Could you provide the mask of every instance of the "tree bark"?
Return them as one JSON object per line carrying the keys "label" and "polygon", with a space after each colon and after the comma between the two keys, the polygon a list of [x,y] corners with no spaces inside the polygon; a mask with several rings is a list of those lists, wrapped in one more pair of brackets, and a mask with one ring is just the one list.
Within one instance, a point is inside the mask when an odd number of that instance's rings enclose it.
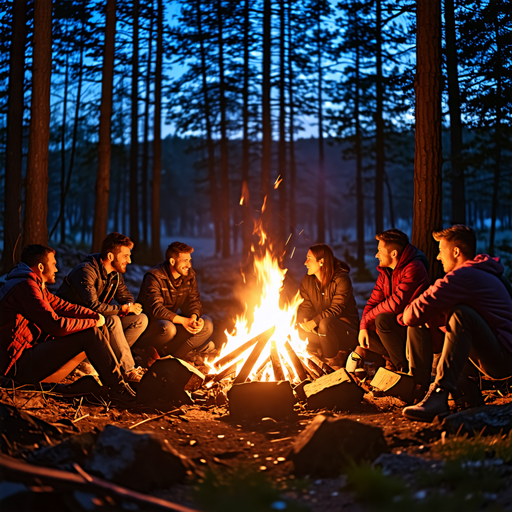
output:
{"label": "tree bark", "polygon": [[382,59],[382,31],[381,0],[377,0],[376,3],[376,160],[375,183],[375,224],[376,232],[379,233],[384,230],[384,170],[385,163],[384,140],[383,100],[383,82]]}
{"label": "tree bark", "polygon": [[265,211],[262,213],[266,227],[270,223],[272,206],[270,195],[271,187],[270,178],[271,174],[272,142],[271,113],[271,11],[271,0],[264,0],[263,5],[263,40],[262,63],[262,149],[261,172],[262,183],[261,190],[262,202],[266,201]]}
{"label": "tree bark", "polygon": [[445,0],[445,23],[446,45],[447,78],[448,88],[448,103],[450,118],[451,187],[451,222],[454,224],[466,224],[466,206],[464,169],[462,165],[461,159],[463,139],[462,134],[461,111],[461,106],[458,73],[458,62],[456,40],[456,32],[454,6],[454,0]]}
{"label": "tree bark", "polygon": [[139,219],[139,199],[138,166],[139,162],[138,119],[138,75],[139,53],[139,23],[138,19],[139,13],[139,0],[133,0],[133,40],[132,63],[131,96],[131,135],[130,158],[130,202],[129,200],[130,210],[129,214],[130,220],[130,237],[136,246],[140,240]]}
{"label": "tree bark", "polygon": [[148,48],[147,71],[145,83],[146,94],[144,104],[144,121],[143,144],[143,149],[141,171],[141,188],[142,232],[142,243],[144,248],[148,248],[148,177],[149,143],[148,137],[149,135],[149,121],[150,99],[151,69],[152,64],[153,12],[152,2],[150,2],[150,9],[149,18],[150,27],[148,41]]}
{"label": "tree bark", "polygon": [[215,148],[213,139],[210,100],[207,76],[206,49],[204,43],[204,36],[202,28],[201,0],[197,0],[196,6],[197,26],[200,45],[201,65],[202,87],[207,144],[208,156],[208,173],[210,185],[211,210],[214,223],[215,237],[215,250],[217,254],[221,251],[221,235],[220,212],[217,178],[215,166]]}
{"label": "tree bark", "polygon": [[285,61],[286,57],[285,50],[285,38],[286,34],[285,15],[285,0],[280,0],[280,7],[279,11],[280,21],[280,33],[279,37],[280,51],[279,90],[279,132],[278,155],[278,170],[281,182],[279,185],[279,229],[278,236],[283,245],[286,239],[287,221],[287,192],[288,182],[287,178],[286,139],[286,80]]}
{"label": "tree bark", "polygon": [[437,245],[432,237],[432,231],[442,229],[442,186],[441,109],[441,9],[440,0],[417,0],[417,34],[415,92],[416,120],[415,143],[413,219],[412,243],[426,255],[430,263],[430,277],[432,281],[441,275],[441,268],[437,259]]}
{"label": "tree bark", "polygon": [[225,74],[223,28],[223,22],[222,1],[218,0],[217,4],[218,26],[218,42],[219,64],[219,84],[220,116],[220,130],[221,134],[220,145],[221,171],[221,208],[222,230],[222,255],[225,259],[230,256],[230,209],[229,186],[229,162],[227,132],[227,115]]}
{"label": "tree bark", "polygon": [[34,4],[33,68],[32,73],[32,85],[31,118],[29,132],[29,142],[26,179],[26,193],[24,227],[24,245],[35,244],[47,245],[48,241],[47,216],[48,166],[50,127],[50,91],[52,64],[52,2],[45,0],[36,0]]}
{"label": "tree bark", "polygon": [[293,58],[292,25],[292,4],[293,0],[289,0],[288,5],[288,86],[289,108],[289,124],[288,128],[289,134],[289,158],[290,162],[289,166],[290,176],[289,199],[289,216],[291,229],[291,233],[295,233],[296,221],[296,206],[295,202],[296,182],[296,168],[295,145],[295,134],[294,132],[295,126],[294,119],[295,121],[294,87]]}
{"label": "tree bark", "polygon": [[[61,162],[60,205],[60,211],[63,211],[64,206],[66,171],[66,135],[67,113],[68,92],[69,86],[69,48],[66,53],[65,76],[62,119],[61,134]],[[65,244],[65,218],[61,215],[59,215],[60,227],[60,234],[61,244]],[[52,233],[50,233],[51,238]]]}
{"label": "tree bark", "polygon": [[153,156],[152,183],[151,227],[151,248],[152,256],[155,261],[160,261],[162,257],[161,253],[160,224],[160,196],[161,174],[161,124],[162,74],[163,44],[163,0],[157,0],[157,42],[156,53],[155,76],[155,89],[154,94],[155,98],[154,117]]}
{"label": "tree bark", "polygon": [[100,249],[102,242],[107,235],[108,209],[110,185],[111,141],[112,91],[113,87],[114,61],[116,25],[116,0],[107,0],[104,51],[102,73],[102,91],[100,113],[98,157],[98,167],[95,188],[95,204],[92,239],[92,251],[97,253]]}
{"label": "tree bark", "polygon": [[27,0],[20,0],[13,3],[12,41],[10,49],[7,117],[7,129],[5,173],[5,199],[4,222],[4,247],[0,264],[1,273],[8,273],[19,259],[21,252],[21,200],[22,178],[23,142],[23,128],[25,56],[25,48],[27,36]]}

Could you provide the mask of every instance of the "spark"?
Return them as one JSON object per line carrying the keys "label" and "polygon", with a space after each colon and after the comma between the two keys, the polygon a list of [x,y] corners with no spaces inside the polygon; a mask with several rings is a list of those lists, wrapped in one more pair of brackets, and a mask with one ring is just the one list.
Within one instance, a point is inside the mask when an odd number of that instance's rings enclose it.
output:
{"label": "spark", "polygon": [[301,235],[304,231],[304,229],[300,231],[299,235]]}
{"label": "spark", "polygon": [[285,244],[286,246],[290,240],[292,236],[292,234],[291,232]]}
{"label": "spark", "polygon": [[279,175],[276,180],[274,184],[274,189],[277,189],[283,180],[283,178],[281,178],[281,175]]}
{"label": "spark", "polygon": [[294,257],[293,256],[296,248],[295,246],[292,251],[292,253],[290,257],[290,259]]}

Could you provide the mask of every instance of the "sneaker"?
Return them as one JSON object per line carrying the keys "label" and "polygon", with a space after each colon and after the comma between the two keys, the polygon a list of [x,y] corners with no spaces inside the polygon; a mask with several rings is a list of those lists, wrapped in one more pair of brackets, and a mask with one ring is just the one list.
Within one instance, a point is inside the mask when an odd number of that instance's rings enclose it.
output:
{"label": "sneaker", "polygon": [[430,387],[424,399],[416,405],[405,407],[402,412],[403,416],[414,421],[431,422],[438,416],[447,415],[450,410],[448,404],[448,398],[449,392],[441,388],[434,382]]}
{"label": "sneaker", "polygon": [[127,382],[121,381],[114,387],[109,388],[108,393],[108,397],[113,400],[125,403],[131,403],[135,402],[136,398],[136,393],[130,386]]}
{"label": "sneaker", "polygon": [[127,382],[132,382],[136,383],[140,382],[142,378],[148,370],[139,366],[126,373],[123,377],[126,383]]}

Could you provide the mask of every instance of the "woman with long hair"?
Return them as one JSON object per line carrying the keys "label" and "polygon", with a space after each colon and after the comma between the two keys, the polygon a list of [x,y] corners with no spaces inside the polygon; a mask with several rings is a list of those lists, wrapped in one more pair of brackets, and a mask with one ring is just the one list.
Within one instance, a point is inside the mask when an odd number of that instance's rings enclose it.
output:
{"label": "woman with long hair", "polygon": [[332,366],[339,367],[343,366],[349,352],[358,347],[359,316],[354,296],[352,284],[349,274],[350,270],[348,264],[336,258],[331,248],[325,244],[317,244],[310,247],[306,259],[307,274],[303,277],[300,289],[300,293],[304,301],[299,307],[297,313],[297,321],[299,325],[299,335],[302,340],[308,339],[308,351],[318,355]]}

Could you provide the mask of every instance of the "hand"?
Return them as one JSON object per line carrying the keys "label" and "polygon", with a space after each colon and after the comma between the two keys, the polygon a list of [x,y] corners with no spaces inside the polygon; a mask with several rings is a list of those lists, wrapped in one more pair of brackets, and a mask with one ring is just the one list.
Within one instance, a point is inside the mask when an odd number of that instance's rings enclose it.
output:
{"label": "hand", "polygon": [[359,345],[363,347],[364,348],[369,348],[369,331],[366,329],[361,329],[358,337]]}
{"label": "hand", "polygon": [[101,326],[105,325],[105,317],[103,315],[99,314],[99,318],[96,323],[96,327],[103,327]]}
{"label": "hand", "polygon": [[192,334],[196,334],[200,332],[204,323],[204,320],[200,319],[201,320],[197,320],[194,318],[182,317],[182,324],[185,329]]}
{"label": "hand", "polygon": [[135,303],[130,305],[129,313],[133,313],[136,315],[137,315],[141,314],[143,310],[142,305],[138,303]]}
{"label": "hand", "polygon": [[309,320],[305,318],[303,323],[302,324],[298,324],[303,328],[303,330],[310,333],[313,332],[317,325],[315,321],[313,320]]}

